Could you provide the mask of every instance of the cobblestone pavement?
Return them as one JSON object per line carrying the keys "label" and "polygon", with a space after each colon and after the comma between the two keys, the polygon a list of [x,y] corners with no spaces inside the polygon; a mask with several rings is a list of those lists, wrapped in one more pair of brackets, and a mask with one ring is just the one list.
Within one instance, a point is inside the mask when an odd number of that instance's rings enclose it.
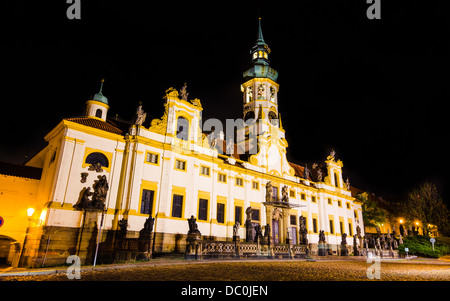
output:
{"label": "cobblestone pavement", "polygon": [[[355,281],[368,280],[367,270],[374,265],[361,260],[318,260],[314,262],[302,260],[257,260],[253,261],[223,261],[219,262],[195,261],[191,262],[183,261],[152,264],[148,263],[129,267],[123,266],[115,268],[109,268],[94,270],[81,270],[81,281],[107,281],[111,280],[120,281],[164,281],[168,280],[175,281],[195,280],[210,281],[278,281],[326,280],[345,281]],[[375,279],[371,281],[424,280],[450,281],[450,262],[435,260],[420,260],[408,261],[380,261],[380,280]],[[16,276],[0,277],[0,281],[71,281],[64,272],[50,275]]]}

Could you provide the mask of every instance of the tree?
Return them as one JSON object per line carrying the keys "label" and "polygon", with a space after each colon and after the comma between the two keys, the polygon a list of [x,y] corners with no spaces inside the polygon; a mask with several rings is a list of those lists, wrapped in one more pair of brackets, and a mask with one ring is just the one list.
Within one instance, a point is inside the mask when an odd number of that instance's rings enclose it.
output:
{"label": "tree", "polygon": [[428,237],[429,233],[429,225],[432,224],[438,226],[439,231],[444,232],[448,232],[449,222],[448,223],[449,216],[449,212],[443,201],[440,193],[435,185],[429,182],[425,182],[419,187],[413,190],[409,193],[407,202],[404,205],[404,212],[406,218],[412,221],[417,220],[421,222],[423,231]]}
{"label": "tree", "polygon": [[372,227],[376,227],[380,224],[385,223],[386,219],[386,212],[378,206],[376,202],[371,198],[369,193],[363,192],[356,196],[357,199],[363,202],[362,208],[363,220],[364,226]]}

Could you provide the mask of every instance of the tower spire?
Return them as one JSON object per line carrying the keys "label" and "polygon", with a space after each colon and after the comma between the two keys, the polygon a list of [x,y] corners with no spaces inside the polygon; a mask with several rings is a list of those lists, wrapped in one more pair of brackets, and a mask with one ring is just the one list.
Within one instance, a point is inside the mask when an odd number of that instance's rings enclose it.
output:
{"label": "tower spire", "polygon": [[265,43],[262,32],[261,23],[261,17],[259,17],[258,21],[259,25],[258,23],[258,28],[257,43],[261,43],[265,44]]}

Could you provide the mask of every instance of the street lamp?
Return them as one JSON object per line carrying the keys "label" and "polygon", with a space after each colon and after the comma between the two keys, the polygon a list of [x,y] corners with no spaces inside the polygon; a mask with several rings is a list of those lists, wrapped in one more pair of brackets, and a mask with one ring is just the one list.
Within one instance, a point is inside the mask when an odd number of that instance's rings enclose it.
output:
{"label": "street lamp", "polygon": [[42,224],[42,220],[40,219],[33,219],[32,217],[35,211],[35,209],[33,208],[28,208],[27,211],[28,220],[33,223],[34,223],[39,226],[40,225]]}

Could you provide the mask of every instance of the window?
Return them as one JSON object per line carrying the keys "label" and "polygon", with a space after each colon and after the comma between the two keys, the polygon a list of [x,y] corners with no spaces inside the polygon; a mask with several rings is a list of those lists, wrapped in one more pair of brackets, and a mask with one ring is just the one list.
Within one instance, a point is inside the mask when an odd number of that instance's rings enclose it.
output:
{"label": "window", "polygon": [[217,222],[220,223],[225,223],[225,204],[221,203],[217,203]]}
{"label": "window", "polygon": [[301,195],[301,200],[306,200],[306,196],[303,192]]}
{"label": "window", "polygon": [[182,117],[178,117],[177,122],[176,134],[176,138],[183,140],[188,141],[189,126],[189,122],[186,118]]}
{"label": "window", "polygon": [[342,207],[342,204],[341,200],[336,201],[338,202],[338,207]]}
{"label": "window", "polygon": [[346,205],[347,209],[350,209],[350,203],[347,202]]}
{"label": "window", "polygon": [[273,195],[272,193],[273,199],[274,201],[278,201],[278,187],[274,186],[273,187]]}
{"label": "window", "polygon": [[147,153],[146,160],[146,162],[156,164],[158,164],[158,161],[159,155],[154,153]]}
{"label": "window", "polygon": [[218,181],[220,182],[225,183],[227,182],[226,180],[226,176],[227,178],[226,174],[219,173],[218,176]]}
{"label": "window", "polygon": [[252,188],[258,190],[259,190],[259,182],[252,181]]}
{"label": "window", "polygon": [[317,197],[313,196],[312,195],[311,200],[313,203],[316,203],[316,198]]}
{"label": "window", "polygon": [[339,223],[340,229],[340,233],[343,234],[344,232],[343,222],[341,220]]}
{"label": "window", "polygon": [[333,220],[329,220],[330,228],[330,234],[334,234],[334,221]]}
{"label": "window", "polygon": [[314,233],[318,233],[317,220],[318,219],[314,218],[312,219],[313,225],[313,231]]}
{"label": "window", "polygon": [[296,215],[290,215],[290,224],[293,225],[297,225],[297,219]]}
{"label": "window", "polygon": [[236,178],[235,186],[236,184],[236,186],[240,186],[243,187],[244,186],[243,183],[243,179],[241,178]]}
{"label": "window", "polygon": [[353,224],[349,222],[348,224],[349,228],[349,236],[353,236],[352,225]]}
{"label": "window", "polygon": [[178,160],[176,160],[175,167],[176,169],[185,171],[186,169],[186,161]]}
{"label": "window", "polygon": [[210,168],[205,166],[201,166],[200,171],[201,174],[204,175],[209,176],[210,174]]}
{"label": "window", "polygon": [[256,221],[260,221],[260,211],[259,209],[251,208],[253,209],[252,212],[252,220]]}
{"label": "window", "polygon": [[208,201],[209,200],[200,198],[199,201],[198,218],[200,220],[202,220],[207,221],[208,215]]}
{"label": "window", "polygon": [[332,205],[332,199],[330,198],[328,198],[328,204],[331,205]]}
{"label": "window", "polygon": [[239,222],[240,225],[242,225],[242,207],[240,206],[235,206],[235,222]]}
{"label": "window", "polygon": [[142,194],[141,204],[141,208],[140,213],[143,214],[147,214],[151,215],[152,214],[153,204],[154,195],[154,191],[152,190],[143,189]]}
{"label": "window", "polygon": [[174,194],[173,196],[172,211],[172,217],[182,218],[183,197],[183,195]]}
{"label": "window", "polygon": [[99,163],[103,167],[109,167],[109,162],[107,157],[103,154],[99,152],[93,152],[86,157],[85,163],[88,164],[93,165]]}
{"label": "window", "polygon": [[296,196],[295,190],[290,190],[290,197],[295,198]]}
{"label": "window", "polygon": [[334,173],[335,185],[336,187],[340,187],[338,178],[338,174],[336,173]]}
{"label": "window", "polygon": [[95,117],[100,118],[102,118],[102,110],[101,109],[97,109],[96,112]]}

